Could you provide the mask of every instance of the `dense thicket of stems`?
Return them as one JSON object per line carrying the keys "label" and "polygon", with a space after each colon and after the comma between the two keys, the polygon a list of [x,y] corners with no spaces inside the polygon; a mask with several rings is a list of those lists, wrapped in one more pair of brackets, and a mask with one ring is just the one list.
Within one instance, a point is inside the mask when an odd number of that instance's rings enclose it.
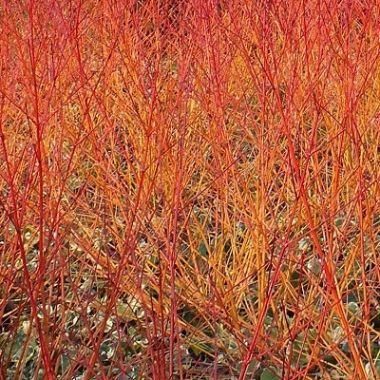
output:
{"label": "dense thicket of stems", "polygon": [[380,144],[380,14],[378,1],[298,0],[279,1],[217,0],[86,0],[2,1],[0,8],[0,378],[8,379],[355,379],[377,379],[380,374],[380,333],[379,258],[380,246],[379,160]]}

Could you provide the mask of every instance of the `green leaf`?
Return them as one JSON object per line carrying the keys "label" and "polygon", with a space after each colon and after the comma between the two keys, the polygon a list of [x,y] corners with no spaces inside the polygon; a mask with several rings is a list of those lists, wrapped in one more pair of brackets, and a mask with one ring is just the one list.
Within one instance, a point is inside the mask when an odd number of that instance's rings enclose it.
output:
{"label": "green leaf", "polygon": [[203,243],[201,243],[198,247],[198,252],[202,255],[200,256],[207,257],[208,257],[208,253],[206,245]]}
{"label": "green leaf", "polygon": [[334,221],[335,226],[338,228],[339,228],[343,225],[344,221],[344,218],[342,217],[337,217]]}
{"label": "green leaf", "polygon": [[275,371],[271,368],[265,368],[260,377],[260,380],[280,380],[280,378],[276,375]]}

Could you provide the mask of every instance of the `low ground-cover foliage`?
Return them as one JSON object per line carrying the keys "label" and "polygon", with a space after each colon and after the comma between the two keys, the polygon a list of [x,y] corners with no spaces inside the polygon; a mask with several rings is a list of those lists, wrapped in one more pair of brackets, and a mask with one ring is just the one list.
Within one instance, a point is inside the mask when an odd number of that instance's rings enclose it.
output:
{"label": "low ground-cover foliage", "polygon": [[378,1],[266,1],[222,0],[33,1],[2,1],[0,5],[0,366],[3,379],[378,379],[380,374],[380,309],[379,286],[380,220],[379,192],[380,16]]}

